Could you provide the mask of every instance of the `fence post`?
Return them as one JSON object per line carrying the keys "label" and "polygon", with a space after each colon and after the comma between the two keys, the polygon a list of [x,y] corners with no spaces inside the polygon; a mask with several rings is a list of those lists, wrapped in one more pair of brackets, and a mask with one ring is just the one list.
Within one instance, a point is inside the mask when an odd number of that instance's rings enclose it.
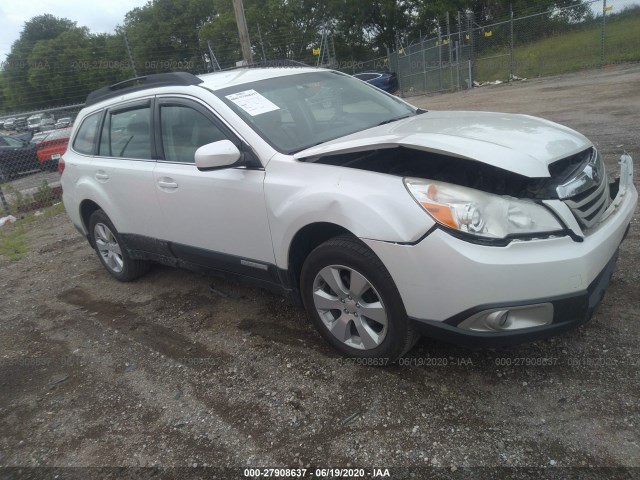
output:
{"label": "fence post", "polygon": [[442,92],[443,88],[443,84],[442,63],[442,36],[441,27],[438,21],[438,45],[439,67],[439,91]]}
{"label": "fence post", "polygon": [[[404,95],[401,68],[400,56],[397,49],[395,52],[396,58],[396,69],[398,81],[398,88],[401,97]],[[387,52],[388,66],[391,72],[391,53],[388,47],[386,48]]]}
{"label": "fence post", "polygon": [[458,91],[462,87],[460,86],[461,72],[461,54],[463,45],[462,36],[462,24],[461,15],[460,11],[457,12],[458,32],[458,38],[457,45],[456,49],[457,57],[456,56],[457,69]]}
{"label": "fence post", "polygon": [[475,59],[475,42],[473,30],[474,22],[474,12],[468,12],[468,30],[470,42],[469,68],[469,88],[472,88],[473,84],[474,71]]}
{"label": "fence post", "polygon": [[605,44],[606,22],[607,0],[603,0],[602,20],[601,35],[601,63],[604,64],[605,62]]}
{"label": "fence post", "polygon": [[448,10],[446,14],[447,32],[447,42],[449,57],[449,61],[448,59],[449,65],[450,77],[449,90],[452,91],[453,89],[453,65],[452,50],[451,37],[450,20],[450,16]]}
{"label": "fence post", "polygon": [[460,46],[458,41],[455,41],[456,59],[456,69],[457,79],[456,83],[458,92],[460,89],[460,74],[461,76],[460,69]]}
{"label": "fence post", "polygon": [[509,81],[512,82],[514,75],[514,13],[512,9],[510,11],[510,70]]}
{"label": "fence post", "polygon": [[421,42],[422,55],[423,77],[423,90],[425,94],[428,90],[427,73],[426,59],[425,54],[426,50],[424,45],[425,44]]}

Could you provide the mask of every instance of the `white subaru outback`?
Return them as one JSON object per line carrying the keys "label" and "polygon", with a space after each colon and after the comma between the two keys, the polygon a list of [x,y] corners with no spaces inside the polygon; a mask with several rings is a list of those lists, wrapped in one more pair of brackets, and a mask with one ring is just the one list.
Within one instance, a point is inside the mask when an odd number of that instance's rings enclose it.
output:
{"label": "white subaru outback", "polygon": [[495,113],[425,111],[340,72],[310,68],[246,68],[198,76],[185,73],[158,74],[127,81],[91,93],[75,124],[70,145],[61,162],[64,205],[72,221],[96,251],[107,272],[120,281],[131,281],[145,272],[149,262],[222,273],[284,294],[303,305],[321,335],[341,353],[354,357],[397,358],[410,349],[420,334],[474,346],[496,346],[536,340],[587,322],[605,292],[637,202],[631,157],[620,157],[620,177],[610,183],[599,152],[587,138],[568,128],[530,116]]}

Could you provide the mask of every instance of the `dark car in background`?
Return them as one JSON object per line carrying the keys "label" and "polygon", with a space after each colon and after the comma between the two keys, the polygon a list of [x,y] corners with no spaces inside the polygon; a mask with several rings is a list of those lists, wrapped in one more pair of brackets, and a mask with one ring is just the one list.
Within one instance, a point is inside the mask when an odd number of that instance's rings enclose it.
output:
{"label": "dark car in background", "polygon": [[34,133],[28,130],[25,130],[15,134],[11,135],[11,137],[22,141],[28,142],[32,141],[33,134]]}
{"label": "dark car in background", "polygon": [[389,93],[393,93],[398,90],[398,80],[395,72],[377,71],[371,71],[369,72],[363,72],[352,75],[355,77],[381,89]]}
{"label": "dark car in background", "polygon": [[39,169],[39,164],[37,156],[37,144],[10,136],[0,135],[0,183],[8,180],[17,174]]}

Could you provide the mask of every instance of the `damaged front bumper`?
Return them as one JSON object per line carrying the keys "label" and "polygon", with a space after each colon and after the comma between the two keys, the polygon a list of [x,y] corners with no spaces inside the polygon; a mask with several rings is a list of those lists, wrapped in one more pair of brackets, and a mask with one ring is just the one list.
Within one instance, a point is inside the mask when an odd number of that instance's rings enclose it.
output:
{"label": "damaged front bumper", "polygon": [[[504,247],[478,245],[453,237],[438,228],[416,245],[403,245],[365,240],[370,248],[382,259],[395,281],[409,316],[417,330],[429,336],[471,346],[497,347],[532,341],[559,333],[586,322],[592,316],[603,296],[615,268],[619,245],[626,236],[637,202],[638,195],[633,183],[633,162],[628,154],[620,158],[620,177],[616,194],[597,224],[585,235],[575,221],[572,226],[580,236],[515,241]],[[562,219],[572,213],[557,200]]]}

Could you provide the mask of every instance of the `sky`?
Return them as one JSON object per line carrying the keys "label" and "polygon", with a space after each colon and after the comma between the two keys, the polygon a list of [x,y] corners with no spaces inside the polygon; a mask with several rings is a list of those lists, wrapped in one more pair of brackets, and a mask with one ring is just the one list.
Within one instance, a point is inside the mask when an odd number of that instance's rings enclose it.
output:
{"label": "sky", "polygon": [[11,48],[11,44],[19,38],[25,22],[38,15],[48,13],[58,17],[66,18],[76,22],[79,27],[87,26],[92,33],[112,33],[116,26],[123,23],[125,14],[132,9],[145,5],[149,0],[8,0],[1,0],[0,5],[0,62],[4,61]]}

